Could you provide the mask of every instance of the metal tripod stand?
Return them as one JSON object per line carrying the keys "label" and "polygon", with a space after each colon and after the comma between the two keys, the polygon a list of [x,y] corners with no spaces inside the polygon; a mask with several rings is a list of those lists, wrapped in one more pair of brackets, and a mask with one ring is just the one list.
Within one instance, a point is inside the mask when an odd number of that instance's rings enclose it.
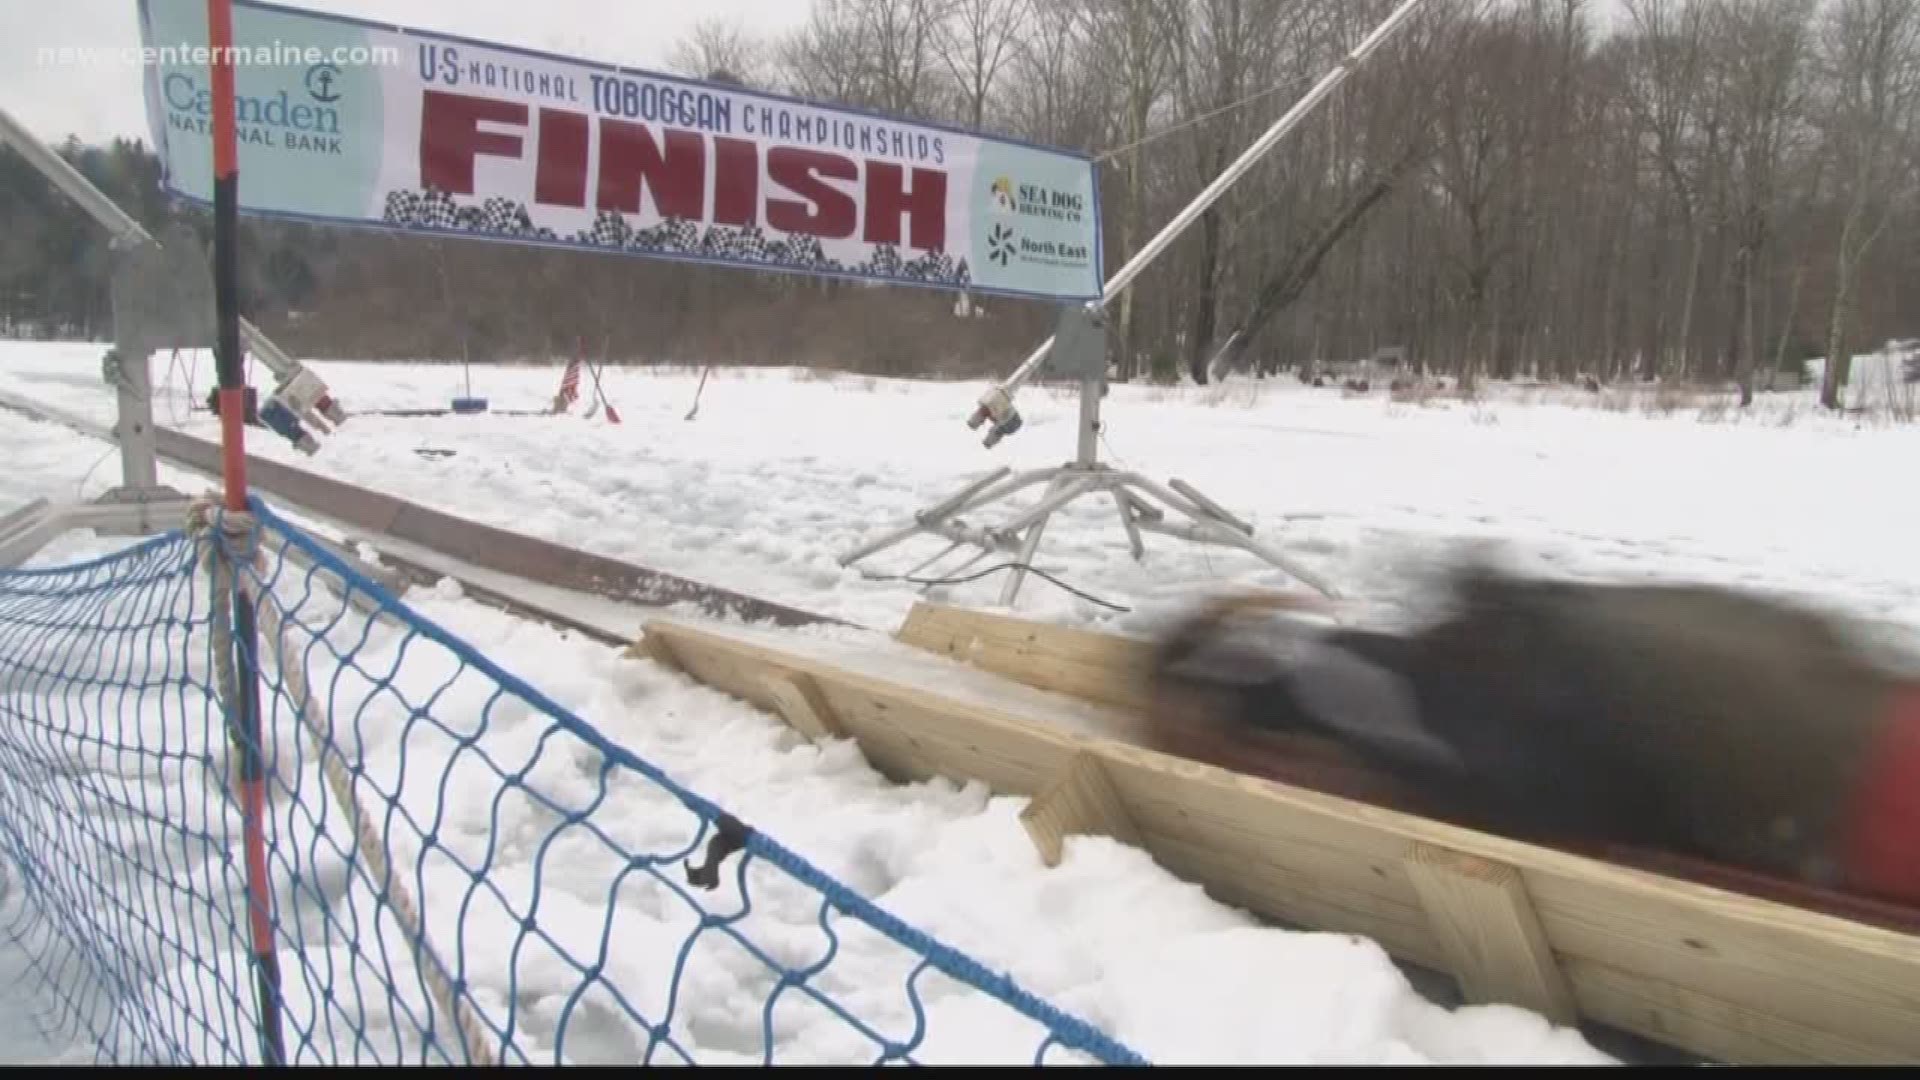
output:
{"label": "metal tripod stand", "polygon": [[[989,448],[1022,425],[1012,396],[1045,365],[1053,377],[1078,379],[1081,388],[1077,458],[1063,466],[1011,475],[1005,466],[915,516],[914,523],[851,551],[839,560],[844,567],[921,533],[946,537],[956,546],[977,544],[985,555],[997,551],[1019,551],[1019,561],[1000,601],[1011,607],[1025,577],[1047,521],[1054,512],[1085,495],[1105,492],[1118,510],[1136,561],[1144,555],[1141,530],[1244,549],[1315,588],[1330,599],[1338,596],[1332,588],[1252,538],[1252,528],[1191,487],[1175,479],[1166,488],[1132,472],[1114,471],[1096,460],[1100,401],[1106,385],[1103,307],[1124,290],[1197,219],[1408,19],[1423,0],[1402,0],[1398,7],[1148,242],[1105,283],[1100,300],[1084,308],[1067,308],[1054,338],[1038,347],[1012,374],[984,394],[968,422],[971,429],[992,420],[984,444]],[[1043,482],[1048,487],[1042,501],[1002,526],[982,528],[967,527],[956,517]],[[1188,519],[1184,525],[1173,525],[1150,498]]]}
{"label": "metal tripod stand", "polygon": [[[965,544],[981,549],[963,568],[996,551],[1017,552],[1017,562],[1000,596],[1000,605],[1012,607],[1029,570],[1051,515],[1082,497],[1106,495],[1116,507],[1134,560],[1145,557],[1142,530],[1247,551],[1333,598],[1333,588],[1254,538],[1253,528],[1183,481],[1174,479],[1164,486],[1138,473],[1114,469],[1097,460],[1100,408],[1106,387],[1104,315],[1095,308],[1065,309],[1045,362],[1051,374],[1079,380],[1078,446],[1075,459],[1063,465],[1017,473],[1003,466],[939,503],[915,514],[914,522],[841,556],[843,567],[922,534],[946,537],[953,545],[915,569],[923,568]],[[969,526],[958,517],[1040,484],[1047,485],[1041,501],[999,526]],[[1155,501],[1188,520],[1175,524]]]}

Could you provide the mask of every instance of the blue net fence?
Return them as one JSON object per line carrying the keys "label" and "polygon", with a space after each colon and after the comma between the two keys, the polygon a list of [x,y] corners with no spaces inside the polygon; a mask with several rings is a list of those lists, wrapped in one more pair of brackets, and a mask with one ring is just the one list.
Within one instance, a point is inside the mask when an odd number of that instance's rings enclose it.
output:
{"label": "blue net fence", "polygon": [[[0,934],[31,977],[14,981],[15,1002],[51,1040],[99,1061],[126,1063],[285,1063],[1146,1064],[1134,1051],[907,925],[620,746],[408,607],[258,502],[251,515],[220,516],[81,565],[0,573],[0,842],[6,875]],[[257,751],[264,796],[253,869],[267,903],[250,909],[244,748]],[[229,723],[252,700],[258,743]],[[234,570],[253,605],[228,604]]]}

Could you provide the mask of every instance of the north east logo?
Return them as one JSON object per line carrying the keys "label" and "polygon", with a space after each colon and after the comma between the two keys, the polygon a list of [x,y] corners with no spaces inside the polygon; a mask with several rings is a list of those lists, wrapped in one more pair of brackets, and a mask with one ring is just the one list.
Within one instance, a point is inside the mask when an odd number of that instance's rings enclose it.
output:
{"label": "north east logo", "polygon": [[988,236],[989,258],[997,264],[1004,267],[1010,262],[1015,250],[1015,232],[1005,225],[995,224]]}

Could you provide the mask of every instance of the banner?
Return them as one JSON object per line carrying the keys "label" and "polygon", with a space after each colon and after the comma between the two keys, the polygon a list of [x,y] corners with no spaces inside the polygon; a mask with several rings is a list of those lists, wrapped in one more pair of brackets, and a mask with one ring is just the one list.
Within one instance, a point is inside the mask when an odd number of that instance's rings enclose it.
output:
{"label": "banner", "polygon": [[[1085,301],[1102,294],[1101,242],[1095,165],[1085,155],[758,92],[244,0],[233,0],[241,210],[256,214],[1056,300]],[[211,203],[211,82],[205,0],[140,0],[147,110],[170,193]]]}

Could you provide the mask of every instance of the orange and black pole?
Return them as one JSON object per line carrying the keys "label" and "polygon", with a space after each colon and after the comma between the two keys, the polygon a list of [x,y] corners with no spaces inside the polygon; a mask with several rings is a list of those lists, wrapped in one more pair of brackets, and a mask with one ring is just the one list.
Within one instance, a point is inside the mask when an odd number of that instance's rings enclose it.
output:
{"label": "orange and black pole", "polygon": [[[207,0],[213,99],[214,278],[217,322],[216,345],[225,507],[242,513],[249,507],[244,440],[245,390],[239,327],[237,268],[238,168],[232,10],[230,0]],[[273,940],[273,923],[265,841],[265,807],[255,613],[236,573],[233,598],[233,642],[236,694],[228,706],[229,738],[239,756],[244,848],[251,942],[255,958],[263,1064],[284,1065],[279,967]]]}

